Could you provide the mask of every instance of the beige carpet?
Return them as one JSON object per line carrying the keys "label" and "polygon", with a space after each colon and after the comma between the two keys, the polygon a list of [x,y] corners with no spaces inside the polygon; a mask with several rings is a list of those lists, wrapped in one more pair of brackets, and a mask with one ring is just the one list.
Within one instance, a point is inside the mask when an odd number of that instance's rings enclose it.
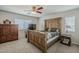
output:
{"label": "beige carpet", "polygon": [[27,39],[19,39],[19,40],[8,42],[0,44],[0,52],[11,53],[26,53],[30,52],[28,53],[32,52],[30,53],[34,52],[36,53],[37,52],[42,52],[33,45],[27,42]]}
{"label": "beige carpet", "polygon": [[[0,44],[0,53],[41,53],[41,51],[36,47],[30,43],[28,43],[26,38],[24,38],[24,35],[22,36],[23,33],[20,33],[19,36],[19,40],[8,42]],[[73,43],[71,47],[69,47],[67,46],[59,43],[58,41],[57,43],[56,43],[53,45],[48,49],[48,53],[78,53],[79,51],[79,46],[74,44]]]}
{"label": "beige carpet", "polygon": [[[8,42],[0,44],[0,53],[41,53],[41,52],[38,48],[31,44],[27,42],[27,39],[19,39],[19,40]],[[58,42],[57,43],[51,46],[48,50],[49,53],[66,53],[70,52],[77,53],[79,52],[79,46],[72,44],[72,46],[70,47],[63,45]]]}

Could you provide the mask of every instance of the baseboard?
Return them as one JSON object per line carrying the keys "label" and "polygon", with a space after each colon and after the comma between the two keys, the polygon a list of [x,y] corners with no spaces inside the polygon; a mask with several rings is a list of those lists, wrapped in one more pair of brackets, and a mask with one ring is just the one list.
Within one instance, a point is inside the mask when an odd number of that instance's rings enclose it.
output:
{"label": "baseboard", "polygon": [[79,45],[78,43],[72,42],[72,44],[74,44]]}

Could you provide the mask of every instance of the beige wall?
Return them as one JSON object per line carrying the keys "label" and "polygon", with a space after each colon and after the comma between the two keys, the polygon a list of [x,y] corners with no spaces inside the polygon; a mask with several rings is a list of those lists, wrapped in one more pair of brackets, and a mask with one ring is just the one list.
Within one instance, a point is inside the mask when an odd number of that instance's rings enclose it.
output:
{"label": "beige wall", "polygon": [[26,15],[21,15],[14,13],[4,11],[0,11],[0,24],[2,24],[5,19],[7,19],[11,20],[12,23],[15,23],[14,19],[15,21],[16,17],[18,19],[31,20],[33,20],[31,21],[35,24],[37,24],[37,29],[38,27],[38,23],[39,19],[35,17],[25,16]]}
{"label": "beige wall", "polygon": [[62,28],[62,33],[65,33],[64,29],[65,25],[64,22],[64,18],[68,16],[75,16],[76,17],[75,24],[75,32],[71,33],[72,37],[72,42],[76,44],[79,44],[79,9],[74,9],[69,11],[57,13],[51,14],[48,15],[40,18],[39,27],[40,30],[43,30],[44,28],[44,20],[47,19],[53,18],[56,17],[60,17],[58,16],[62,17],[62,22],[61,20]]}
{"label": "beige wall", "polygon": [[[0,24],[3,24],[3,21],[6,19],[12,20],[11,21],[13,25],[15,22],[14,20],[17,18],[18,19],[31,20],[33,20],[31,21],[35,24],[37,24],[37,30],[38,28],[38,23],[39,19],[35,17],[33,17],[22,15],[17,14],[9,12],[4,11],[0,11]],[[23,30],[19,30],[18,32],[19,34],[18,38],[21,39],[21,38],[25,38],[25,34]]]}

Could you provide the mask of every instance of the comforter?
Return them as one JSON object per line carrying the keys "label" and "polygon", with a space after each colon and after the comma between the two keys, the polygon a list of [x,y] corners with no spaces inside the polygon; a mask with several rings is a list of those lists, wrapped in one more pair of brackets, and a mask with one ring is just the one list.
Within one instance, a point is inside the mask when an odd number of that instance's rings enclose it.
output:
{"label": "comforter", "polygon": [[54,38],[52,37],[59,36],[59,32],[47,32],[46,35],[47,39]]}

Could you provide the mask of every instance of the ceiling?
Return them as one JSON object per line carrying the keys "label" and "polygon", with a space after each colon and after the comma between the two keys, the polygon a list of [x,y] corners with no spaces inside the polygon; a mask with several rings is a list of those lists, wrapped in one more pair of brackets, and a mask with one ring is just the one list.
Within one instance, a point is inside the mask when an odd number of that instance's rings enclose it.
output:
{"label": "ceiling", "polygon": [[0,5],[0,10],[2,10],[15,13],[25,15],[37,17],[40,17],[47,14],[61,12],[71,10],[79,7],[79,5],[40,5],[43,6],[44,10],[43,8],[43,13],[41,14],[33,14],[31,10],[32,10],[32,6],[34,5]]}

